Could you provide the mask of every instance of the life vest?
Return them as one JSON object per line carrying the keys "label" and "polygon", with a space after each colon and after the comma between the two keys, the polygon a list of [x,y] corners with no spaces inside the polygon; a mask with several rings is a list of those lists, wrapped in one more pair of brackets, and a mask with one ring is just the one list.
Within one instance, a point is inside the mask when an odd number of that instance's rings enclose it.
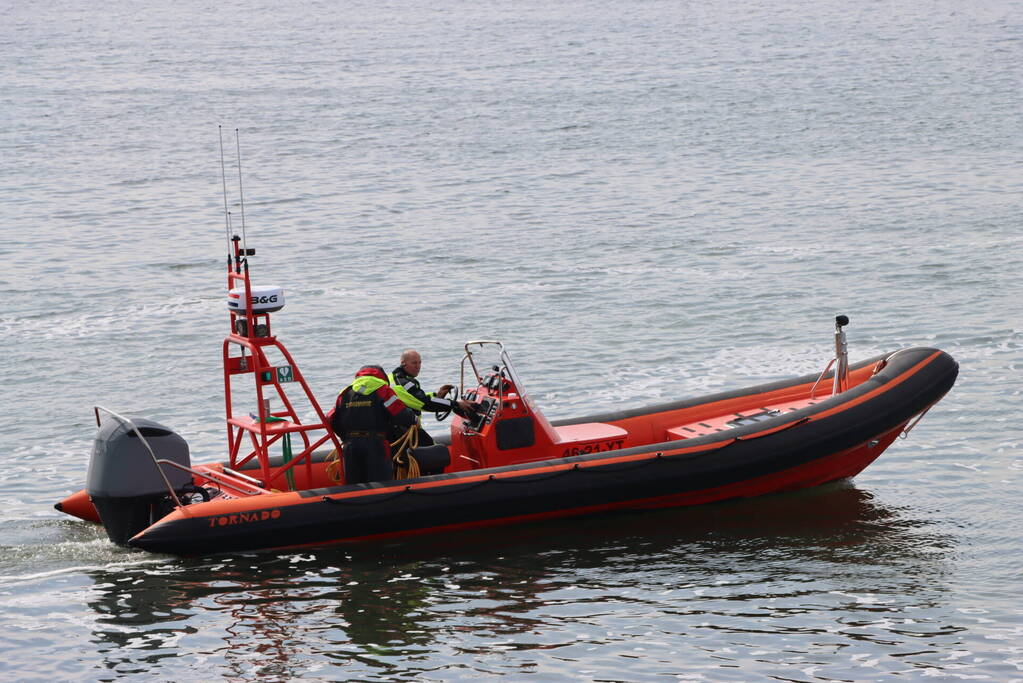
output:
{"label": "life vest", "polygon": [[410,391],[414,389],[422,392],[417,380],[407,375],[396,378],[394,372],[387,375],[390,384],[395,393],[404,404],[417,413],[422,412],[425,402],[413,395]]}
{"label": "life vest", "polygon": [[354,381],[340,392],[334,408],[328,417],[332,431],[343,438],[347,436],[384,435],[391,421],[406,408],[388,383],[386,374],[378,366],[365,366],[357,373]]}

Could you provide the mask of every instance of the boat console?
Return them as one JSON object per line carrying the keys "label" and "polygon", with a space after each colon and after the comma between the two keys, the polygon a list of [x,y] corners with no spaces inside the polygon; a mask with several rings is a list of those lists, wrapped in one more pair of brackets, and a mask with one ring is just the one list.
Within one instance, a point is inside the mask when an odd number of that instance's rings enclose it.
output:
{"label": "boat console", "polygon": [[[619,449],[627,446],[628,432],[618,426],[601,423],[583,423],[554,427],[526,393],[503,344],[494,340],[467,341],[461,367],[459,395],[474,406],[474,413],[468,417],[456,416],[451,425],[451,464],[449,472],[523,463]],[[480,362],[485,350],[496,354],[496,362],[488,367]],[[466,389],[466,379],[477,386]]]}

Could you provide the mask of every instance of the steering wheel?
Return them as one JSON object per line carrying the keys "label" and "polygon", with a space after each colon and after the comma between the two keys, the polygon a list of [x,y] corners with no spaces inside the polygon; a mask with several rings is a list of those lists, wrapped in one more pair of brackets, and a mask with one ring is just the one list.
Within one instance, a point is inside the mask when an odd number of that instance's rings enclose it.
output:
{"label": "steering wheel", "polygon": [[454,403],[458,398],[458,391],[455,387],[451,387],[438,398],[450,398],[451,404],[448,408],[439,410],[435,412],[435,416],[438,421],[443,421],[450,415],[454,407]]}

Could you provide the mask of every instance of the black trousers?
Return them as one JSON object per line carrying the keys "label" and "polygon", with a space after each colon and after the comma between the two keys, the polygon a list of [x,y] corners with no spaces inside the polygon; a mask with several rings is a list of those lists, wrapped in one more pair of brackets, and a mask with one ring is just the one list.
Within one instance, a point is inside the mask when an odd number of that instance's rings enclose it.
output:
{"label": "black trousers", "polygon": [[351,484],[393,480],[394,475],[389,443],[380,437],[365,437],[346,440],[342,445],[345,474],[345,484]]}

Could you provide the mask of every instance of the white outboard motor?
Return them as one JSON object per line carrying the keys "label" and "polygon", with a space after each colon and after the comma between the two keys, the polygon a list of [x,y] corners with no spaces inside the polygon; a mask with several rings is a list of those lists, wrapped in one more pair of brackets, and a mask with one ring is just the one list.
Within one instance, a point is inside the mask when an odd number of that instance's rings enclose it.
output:
{"label": "white outboard motor", "polygon": [[[134,419],[134,430],[130,422],[107,419],[97,432],[88,469],[86,489],[97,511],[111,541],[124,546],[129,539],[154,521],[154,511],[164,507],[160,504],[170,496],[168,484],[177,492],[191,487],[192,478],[190,473],[169,465],[158,465],[154,460],[167,460],[190,468],[189,448],[184,439],[170,429],[151,420]],[[140,437],[140,433],[152,450],[152,455]]]}

